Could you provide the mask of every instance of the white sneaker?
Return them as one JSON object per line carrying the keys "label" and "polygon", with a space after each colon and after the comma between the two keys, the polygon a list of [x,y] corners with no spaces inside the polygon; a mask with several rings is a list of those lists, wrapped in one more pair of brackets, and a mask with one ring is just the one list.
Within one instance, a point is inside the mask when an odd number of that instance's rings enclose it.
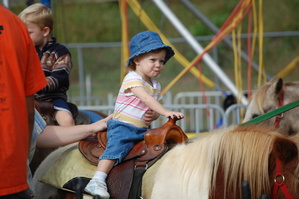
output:
{"label": "white sneaker", "polygon": [[102,181],[99,181],[92,179],[90,181],[84,189],[84,191],[85,191],[90,194],[94,196],[99,196],[104,199],[108,199],[110,198],[110,194],[108,193],[106,183]]}

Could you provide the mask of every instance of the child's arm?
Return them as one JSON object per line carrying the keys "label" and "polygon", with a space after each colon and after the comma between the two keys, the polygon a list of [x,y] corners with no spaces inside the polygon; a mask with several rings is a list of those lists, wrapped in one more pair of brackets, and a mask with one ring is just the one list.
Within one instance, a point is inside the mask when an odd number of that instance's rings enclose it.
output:
{"label": "child's arm", "polygon": [[144,103],[154,111],[167,118],[169,117],[174,118],[175,115],[178,119],[182,118],[185,116],[183,114],[179,112],[169,111],[162,106],[157,100],[147,93],[147,91],[142,87],[133,87],[132,89],[131,87],[131,92],[132,92]]}
{"label": "child's arm", "polygon": [[[47,93],[60,91],[59,90],[64,87],[67,88],[69,87],[69,77],[72,67],[71,56],[69,53],[59,57],[51,67],[52,67],[52,71],[50,72],[48,71],[45,73],[47,77],[46,77],[48,85],[42,89],[39,93]],[[42,65],[45,65],[44,61],[48,60],[46,59],[42,61]]]}
{"label": "child's arm", "polygon": [[150,109],[146,111],[143,117],[144,121],[146,125],[150,125],[152,122],[153,121],[157,119],[159,119],[157,118],[161,115],[160,114]]}

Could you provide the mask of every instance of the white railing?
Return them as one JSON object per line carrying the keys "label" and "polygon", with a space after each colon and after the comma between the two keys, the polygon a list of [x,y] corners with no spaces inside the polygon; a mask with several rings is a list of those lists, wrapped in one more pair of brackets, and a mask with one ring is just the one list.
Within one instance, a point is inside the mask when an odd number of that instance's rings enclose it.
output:
{"label": "white railing", "polygon": [[[166,94],[163,100],[163,106],[170,110],[179,111],[185,114],[185,118],[176,123],[186,132],[191,132],[197,134],[201,132],[206,132],[222,126],[228,126],[232,124],[240,124],[244,115],[247,106],[240,104],[235,104],[229,107],[225,110],[223,109],[222,104],[225,97],[222,92],[205,92],[204,94],[201,92],[185,92],[179,93],[174,97],[173,103],[171,99],[171,94]],[[93,110],[100,111],[107,114],[111,114],[114,109],[114,101],[115,97],[109,94],[108,98],[109,104],[103,105],[78,106],[79,110]],[[152,128],[161,127],[168,119],[161,117],[152,123]],[[203,104],[202,99],[203,95],[205,95],[209,104]]]}

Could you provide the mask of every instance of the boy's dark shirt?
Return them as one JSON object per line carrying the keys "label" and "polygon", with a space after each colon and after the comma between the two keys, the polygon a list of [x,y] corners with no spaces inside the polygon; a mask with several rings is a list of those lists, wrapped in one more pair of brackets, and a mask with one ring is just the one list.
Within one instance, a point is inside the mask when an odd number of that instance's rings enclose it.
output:
{"label": "boy's dark shirt", "polygon": [[52,41],[48,41],[42,49],[36,48],[39,57],[41,61],[42,68],[47,79],[48,85],[38,92],[35,96],[36,99],[42,101],[49,100],[47,99],[62,98],[67,101],[67,95],[66,93],[69,88],[69,77],[72,66],[71,58],[71,54],[65,46],[60,44],[56,42],[56,38],[52,38]]}

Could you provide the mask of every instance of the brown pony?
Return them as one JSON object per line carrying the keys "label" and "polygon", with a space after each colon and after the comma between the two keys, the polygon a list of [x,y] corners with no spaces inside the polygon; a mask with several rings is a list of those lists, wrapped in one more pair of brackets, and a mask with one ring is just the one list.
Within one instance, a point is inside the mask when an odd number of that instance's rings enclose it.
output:
{"label": "brown pony", "polygon": [[[143,178],[142,187],[142,197],[145,199],[159,199],[163,198],[182,199],[192,199],[196,198],[207,199],[214,199],[225,198],[229,199],[238,198],[242,198],[242,189],[241,185],[243,181],[248,181],[251,191],[251,198],[258,198],[264,193],[269,197],[274,198],[272,194],[275,180],[283,184],[286,189],[294,198],[298,198],[299,194],[299,190],[298,145],[299,135],[291,136],[287,137],[283,135],[275,128],[262,125],[253,125],[251,126],[232,126],[224,129],[220,129],[197,138],[189,143],[177,145],[163,156],[159,161],[147,170]],[[53,197],[52,193],[57,195],[66,194],[60,198],[65,198],[72,193],[57,191],[59,186],[52,181],[52,186],[38,181],[45,176],[54,177],[55,180],[70,175],[69,170],[78,169],[79,176],[86,177],[92,176],[96,168],[87,162],[75,146],[68,146],[62,147],[48,156],[38,169],[34,177],[35,189],[37,198],[42,195],[45,199]],[[283,191],[278,188],[277,198],[285,198]],[[68,163],[75,154],[79,154],[75,160],[71,163]],[[281,174],[276,173],[279,165]],[[63,160],[61,165],[55,163]],[[53,165],[57,170],[50,167]],[[81,165],[86,162],[87,165]],[[76,162],[76,166],[72,163]]]}
{"label": "brown pony", "polygon": [[[248,121],[256,117],[271,111],[279,107],[295,101],[299,99],[299,82],[285,82],[284,83],[282,79],[274,78],[272,80],[265,84],[253,93],[248,105],[243,122]],[[291,135],[299,133],[299,122],[298,124],[299,116],[299,108],[295,108],[285,112],[280,117],[274,117],[270,119],[263,121],[268,125],[275,126],[280,129],[281,129],[283,134],[287,135]]]}

